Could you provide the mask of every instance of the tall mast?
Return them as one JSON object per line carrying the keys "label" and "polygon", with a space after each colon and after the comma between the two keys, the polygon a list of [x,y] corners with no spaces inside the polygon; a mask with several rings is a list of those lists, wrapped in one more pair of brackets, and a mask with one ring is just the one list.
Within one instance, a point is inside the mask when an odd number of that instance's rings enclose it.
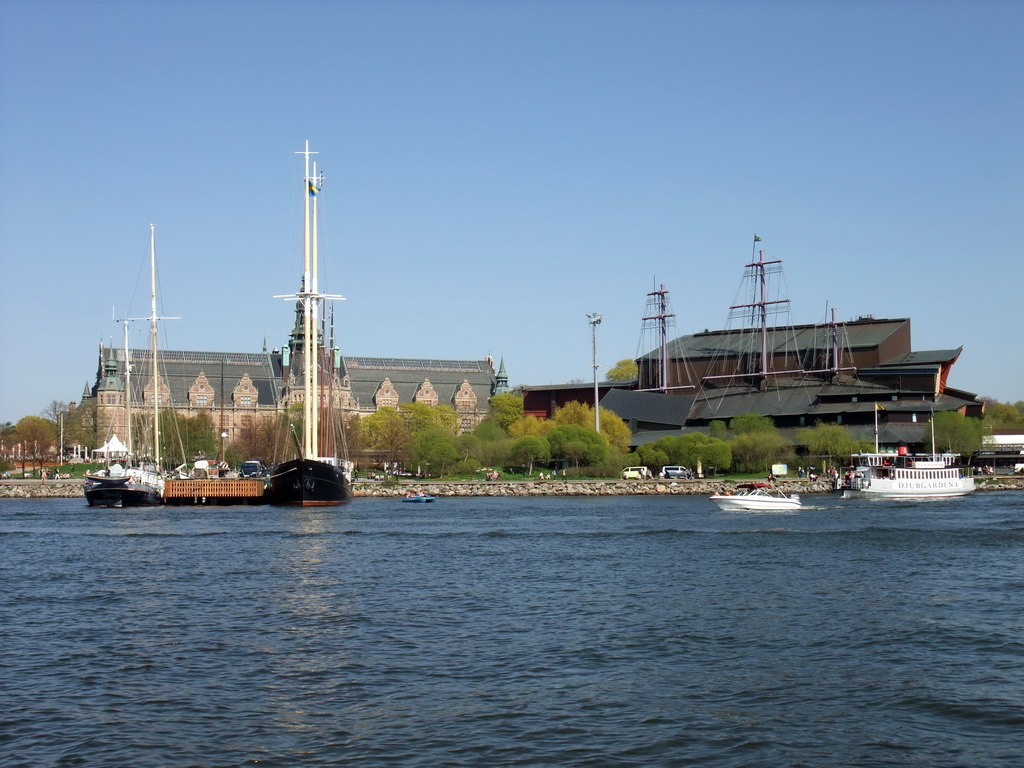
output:
{"label": "tall mast", "polygon": [[131,400],[131,367],[129,349],[128,318],[126,317],[124,321],[124,343],[125,365],[125,405],[126,427],[126,445],[129,457],[133,455],[133,438],[132,423]]}
{"label": "tall mast", "polygon": [[304,409],[303,440],[300,447],[304,458],[314,458],[318,456],[319,418],[317,375],[318,361],[318,303],[325,299],[344,299],[339,295],[320,294],[318,284],[318,265],[317,196],[319,189],[316,183],[322,180],[322,173],[318,176],[314,164],[312,176],[310,172],[310,156],[318,153],[309,150],[309,143],[307,139],[304,150],[294,154],[304,155],[305,167],[303,182],[304,205],[303,236],[303,280],[298,294],[274,297],[289,300],[300,300],[302,304],[304,357],[303,364],[303,385]]}
{"label": "tall mast", "polygon": [[318,203],[315,190],[319,190],[315,160],[313,166],[313,176],[308,179],[309,191],[307,198],[311,207],[309,222],[311,233],[310,241],[311,257],[311,272],[310,325],[311,329],[310,338],[312,346],[310,355],[312,412],[313,418],[310,423],[309,438],[312,457],[319,457],[322,453],[320,443],[321,396],[320,391],[319,308],[320,299],[318,283]]}
{"label": "tall mast", "polygon": [[304,195],[303,236],[303,283],[302,287],[304,360],[303,382],[304,390],[303,458],[315,457],[313,438],[315,431],[314,396],[314,370],[316,354],[314,347],[315,331],[313,323],[313,294],[315,290],[313,279],[312,256],[312,233],[310,224],[311,204],[315,199],[310,172],[310,155],[318,153],[309,151],[309,143],[306,139],[304,152],[295,153],[304,155],[305,165],[303,181]]}
{"label": "tall mast", "polygon": [[153,379],[154,388],[153,392],[154,446],[154,463],[159,470],[160,464],[159,393],[159,379],[157,355],[158,341],[155,268],[155,226],[151,223],[151,304],[150,327]]}
{"label": "tall mast", "polygon": [[125,428],[127,453],[129,457],[134,456],[131,399],[131,366],[129,350],[129,342],[128,323],[140,318],[129,318],[126,313],[124,319],[115,321],[123,323],[123,339],[125,367],[125,415],[126,423]]}
{"label": "tall mast", "polygon": [[657,327],[661,361],[659,375],[659,385],[658,389],[664,393],[668,393],[668,372],[669,364],[667,347],[668,343],[668,322],[670,318],[675,318],[674,314],[668,312],[668,289],[661,283],[660,289],[648,293],[649,300],[647,305],[655,308],[656,314],[647,316],[642,319],[645,324],[651,321],[657,321]]}
{"label": "tall mast", "polygon": [[[758,250],[758,260],[747,264],[748,273],[756,282],[760,299],[750,304],[732,306],[729,310],[746,309],[751,310],[751,318],[756,325],[760,335],[760,359],[756,375],[762,386],[766,383],[769,372],[769,365],[767,335],[767,318],[769,305],[787,304],[789,299],[769,301],[767,297],[767,266],[781,264],[781,260],[765,261],[763,250]],[[754,250],[757,250],[756,243],[761,241],[761,237],[754,235]]]}
{"label": "tall mast", "polygon": [[[641,372],[638,361],[638,384],[642,385],[639,391],[659,391],[665,394],[674,389],[692,389],[694,385],[684,384],[671,385],[673,365],[668,350],[670,337],[675,324],[675,315],[671,310],[669,291],[663,283],[658,288],[647,293],[645,315],[642,319],[641,342],[643,349],[652,351],[642,356],[646,368]],[[659,358],[657,382],[652,374],[654,363],[654,344],[657,344]],[[681,350],[676,366],[681,370],[687,366]],[[674,377],[679,381],[681,374]]]}
{"label": "tall mast", "polygon": [[833,381],[837,381],[840,371],[839,348],[836,315],[836,310],[833,306],[831,316],[831,321],[829,331],[830,335],[831,353],[831,366],[825,366],[830,367]]}
{"label": "tall mast", "polygon": [[153,380],[153,406],[154,462],[159,472],[161,462],[160,447],[159,413],[160,397],[158,358],[158,335],[157,320],[180,319],[176,317],[161,317],[157,315],[155,253],[155,225],[151,224],[150,252],[151,260],[151,313],[149,318],[150,324],[151,347]]}
{"label": "tall mast", "polygon": [[[842,371],[857,369],[853,366],[840,367],[840,352],[835,310],[833,308],[828,347],[821,354],[825,356],[821,367],[810,370],[801,367],[788,370],[769,370],[776,352],[769,355],[768,342],[768,313],[780,311],[777,306],[790,304],[788,299],[768,300],[767,277],[768,272],[781,272],[781,260],[765,260],[765,250],[758,250],[757,244],[762,238],[755,234],[753,250],[758,254],[757,260],[745,265],[744,279],[750,279],[752,287],[751,303],[730,306],[730,319],[739,318],[748,324],[743,347],[737,354],[737,373],[702,376],[702,381],[729,380],[740,378],[756,378],[761,389],[766,388],[769,377],[784,374],[828,373],[835,382]],[[756,333],[760,339],[759,361],[755,361],[754,343],[757,338]],[[783,350],[783,363],[787,359],[789,353]],[[815,345],[815,362],[820,359]]]}

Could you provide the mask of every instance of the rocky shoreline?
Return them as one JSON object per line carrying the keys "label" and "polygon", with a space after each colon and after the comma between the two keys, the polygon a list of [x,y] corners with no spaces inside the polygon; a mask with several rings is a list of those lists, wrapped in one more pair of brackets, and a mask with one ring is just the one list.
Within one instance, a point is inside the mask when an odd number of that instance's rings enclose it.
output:
{"label": "rocky shoreline", "polygon": [[[734,482],[688,481],[625,481],[608,479],[603,481],[536,481],[438,482],[404,483],[398,486],[365,483],[355,484],[354,489],[357,496],[378,497],[402,497],[411,492],[421,491],[425,494],[438,497],[479,496],[491,497],[502,496],[607,496],[630,495],[710,495],[723,488],[736,487]],[[831,487],[827,482],[784,482],[775,484],[783,492],[805,494],[828,493]]]}
{"label": "rocky shoreline", "polygon": [[[657,495],[711,495],[720,489],[735,487],[735,482],[699,480],[687,481],[625,481],[608,479],[599,481],[513,481],[456,482],[434,481],[416,483],[404,481],[398,484],[374,482],[359,482],[352,484],[356,497],[387,498],[400,498],[411,492],[419,492],[438,497],[502,497]],[[0,498],[84,498],[81,480],[9,480],[0,482]],[[832,491],[829,483],[820,480],[815,482],[805,481],[784,481],[776,484],[785,493],[822,494]],[[1024,477],[1002,477],[979,480],[977,491],[1024,490]]]}

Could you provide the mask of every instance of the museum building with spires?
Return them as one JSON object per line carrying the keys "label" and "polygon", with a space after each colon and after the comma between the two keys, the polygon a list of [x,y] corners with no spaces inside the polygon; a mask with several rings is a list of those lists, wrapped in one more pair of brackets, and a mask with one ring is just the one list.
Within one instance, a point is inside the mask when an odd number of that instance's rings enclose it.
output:
{"label": "museum building with spires", "polygon": [[[156,396],[159,408],[189,417],[206,412],[231,443],[248,422],[266,415],[283,413],[302,400],[303,335],[300,312],[285,347],[268,349],[265,341],[261,353],[180,350],[157,351],[157,377],[153,376],[153,352],[148,349],[127,349],[100,345],[96,380],[84,388],[82,405],[95,400],[97,435],[125,435],[128,410],[152,408]],[[321,366],[321,391],[344,418],[369,415],[384,407],[397,407],[403,403],[421,403],[431,407],[447,404],[458,413],[461,431],[471,430],[487,416],[491,396],[508,390],[508,379],[503,360],[495,371],[494,359],[430,359],[347,356],[328,338]]]}

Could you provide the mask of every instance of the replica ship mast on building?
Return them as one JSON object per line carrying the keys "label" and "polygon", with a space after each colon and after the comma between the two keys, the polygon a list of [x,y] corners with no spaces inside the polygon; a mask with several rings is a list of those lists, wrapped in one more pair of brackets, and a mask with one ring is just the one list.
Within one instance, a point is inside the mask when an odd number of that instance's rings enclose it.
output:
{"label": "replica ship mast on building", "polygon": [[271,503],[282,505],[321,506],[345,504],[353,497],[346,473],[344,457],[324,456],[320,432],[323,397],[320,385],[320,365],[318,321],[320,304],[327,299],[340,299],[344,297],[320,293],[318,283],[318,253],[317,198],[320,188],[315,166],[310,175],[310,155],[316,153],[309,150],[307,140],[305,150],[297,153],[305,156],[305,172],[303,180],[304,210],[303,233],[303,277],[300,291],[294,295],[274,297],[299,301],[302,315],[303,415],[301,442],[296,440],[298,457],[279,464],[272,470],[269,493]]}
{"label": "replica ship mast on building", "polygon": [[842,366],[835,309],[828,327],[828,346],[825,351],[824,364],[807,366],[799,357],[794,339],[792,349],[786,349],[787,335],[792,335],[792,324],[769,326],[769,316],[789,309],[789,298],[770,299],[768,291],[768,274],[781,272],[781,260],[765,260],[765,251],[756,247],[762,239],[755,234],[753,241],[758,258],[745,265],[745,275],[753,289],[750,302],[730,306],[730,318],[748,319],[748,327],[738,336],[741,342],[734,350],[736,371],[714,375],[703,375],[703,386],[719,381],[732,386],[746,381],[762,391],[768,388],[769,378],[803,376],[810,374],[827,375],[835,382],[843,371],[856,372],[855,366]]}

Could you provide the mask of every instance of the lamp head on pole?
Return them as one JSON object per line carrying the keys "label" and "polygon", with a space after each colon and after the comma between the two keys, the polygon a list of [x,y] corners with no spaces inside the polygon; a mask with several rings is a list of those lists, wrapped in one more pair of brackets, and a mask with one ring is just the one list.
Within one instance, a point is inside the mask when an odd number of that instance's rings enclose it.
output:
{"label": "lamp head on pole", "polygon": [[596,313],[588,313],[587,315],[589,322],[593,325],[600,324],[603,318],[603,315]]}

